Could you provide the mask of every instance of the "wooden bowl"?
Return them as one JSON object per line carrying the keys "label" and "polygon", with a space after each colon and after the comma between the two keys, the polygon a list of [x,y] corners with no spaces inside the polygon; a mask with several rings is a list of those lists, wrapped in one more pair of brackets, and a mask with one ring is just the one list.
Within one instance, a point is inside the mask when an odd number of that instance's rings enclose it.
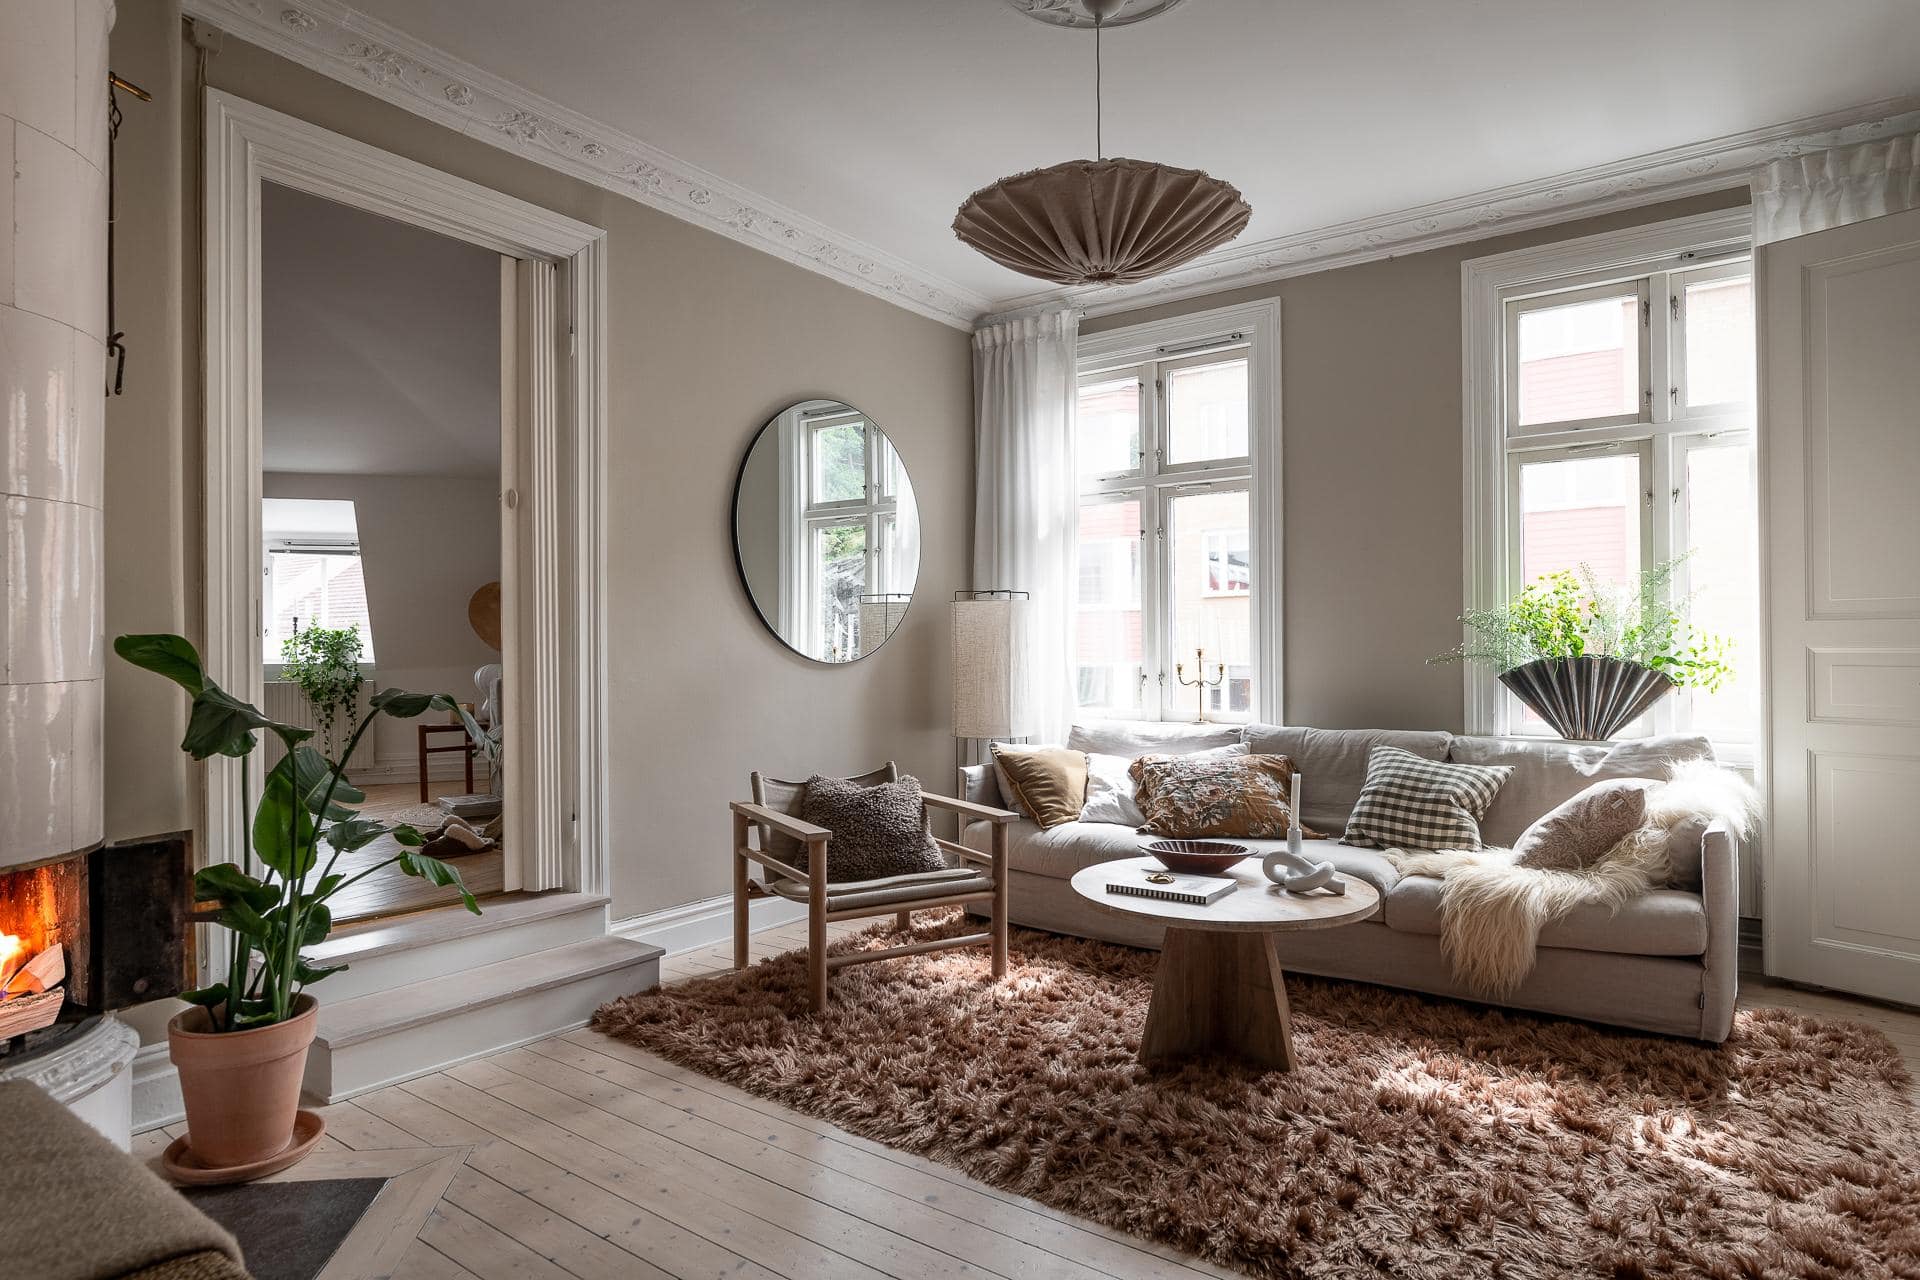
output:
{"label": "wooden bowl", "polygon": [[1155,858],[1171,871],[1192,874],[1218,874],[1224,872],[1248,856],[1251,850],[1245,846],[1221,841],[1180,839],[1155,841],[1144,846],[1144,851]]}

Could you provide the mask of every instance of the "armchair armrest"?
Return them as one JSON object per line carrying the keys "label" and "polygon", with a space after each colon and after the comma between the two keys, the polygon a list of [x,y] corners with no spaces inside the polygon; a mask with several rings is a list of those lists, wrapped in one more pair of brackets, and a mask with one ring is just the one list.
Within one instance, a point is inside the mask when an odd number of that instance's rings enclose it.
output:
{"label": "armchair armrest", "polygon": [[1704,969],[1701,1005],[1701,1039],[1717,1043],[1725,1040],[1731,1031],[1737,995],[1739,932],[1739,872],[1740,840],[1724,822],[1714,822],[1703,833],[1701,853],[1702,903],[1707,925],[1707,945],[1702,958]]}
{"label": "armchair armrest", "polygon": [[805,843],[817,841],[824,842],[832,836],[829,830],[803,821],[791,815],[778,812],[761,805],[743,801],[732,801],[729,806],[732,812],[793,837]]}
{"label": "armchair armrest", "polygon": [[929,807],[953,813],[968,821],[985,821],[1000,825],[1017,822],[1021,815],[1010,811],[956,798],[923,793],[922,799]]}

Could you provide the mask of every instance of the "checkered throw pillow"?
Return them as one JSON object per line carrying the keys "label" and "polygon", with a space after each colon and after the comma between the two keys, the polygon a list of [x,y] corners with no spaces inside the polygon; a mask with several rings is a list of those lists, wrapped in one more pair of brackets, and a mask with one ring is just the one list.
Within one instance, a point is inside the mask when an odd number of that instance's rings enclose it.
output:
{"label": "checkered throw pillow", "polygon": [[1512,771],[1512,767],[1471,765],[1429,760],[1400,748],[1380,744],[1369,752],[1367,778],[1348,822],[1341,843],[1370,847],[1421,849],[1481,849],[1479,821]]}

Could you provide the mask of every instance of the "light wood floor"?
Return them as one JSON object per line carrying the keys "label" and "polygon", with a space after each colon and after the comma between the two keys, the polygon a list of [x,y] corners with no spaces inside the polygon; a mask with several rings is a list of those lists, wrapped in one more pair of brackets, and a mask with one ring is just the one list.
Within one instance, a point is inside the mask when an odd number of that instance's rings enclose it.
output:
{"label": "light wood floor", "polygon": [[[408,875],[393,867],[373,874],[339,893],[330,903],[336,923],[395,915],[445,905],[459,900],[456,891]],[[463,881],[478,898],[500,892],[504,884],[504,855],[499,849],[447,859],[459,870]],[[363,788],[368,799],[357,808],[365,816],[389,822],[396,813],[420,805],[418,782],[372,784]],[[348,875],[392,858],[400,851],[397,843],[385,836],[359,850],[341,857],[336,869]],[[429,782],[429,799],[467,792],[463,779]],[[475,784],[484,790],[484,779]]]}
{"label": "light wood floor", "polygon": [[[611,1280],[628,1277],[786,1277],[790,1280],[1067,1277],[1075,1280],[1236,1275],[979,1183],[930,1161],[886,1148],[585,1030],[491,1056],[323,1109],[329,1134],[292,1176],[352,1176],[403,1168],[321,1280],[392,1275],[410,1280]],[[1743,978],[1742,1007],[1772,1005],[1860,1019],[1885,1031],[1920,1077],[1920,1015],[1839,996],[1781,987],[1752,974]],[[662,980],[672,982],[729,968],[731,947],[722,945],[667,958]],[[804,945],[804,925],[790,925],[755,936],[755,959]],[[153,1160],[182,1125],[136,1137],[136,1153]]]}

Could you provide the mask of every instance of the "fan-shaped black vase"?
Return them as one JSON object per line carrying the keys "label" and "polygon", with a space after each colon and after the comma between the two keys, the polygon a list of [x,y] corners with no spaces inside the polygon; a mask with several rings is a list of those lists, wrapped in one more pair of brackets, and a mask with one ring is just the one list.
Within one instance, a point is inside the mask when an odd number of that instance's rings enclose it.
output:
{"label": "fan-shaped black vase", "polygon": [[1611,657],[1583,657],[1566,659],[1542,659],[1500,674],[1500,681],[1565,739],[1587,741],[1608,740],[1678,686],[1670,677],[1642,664]]}

